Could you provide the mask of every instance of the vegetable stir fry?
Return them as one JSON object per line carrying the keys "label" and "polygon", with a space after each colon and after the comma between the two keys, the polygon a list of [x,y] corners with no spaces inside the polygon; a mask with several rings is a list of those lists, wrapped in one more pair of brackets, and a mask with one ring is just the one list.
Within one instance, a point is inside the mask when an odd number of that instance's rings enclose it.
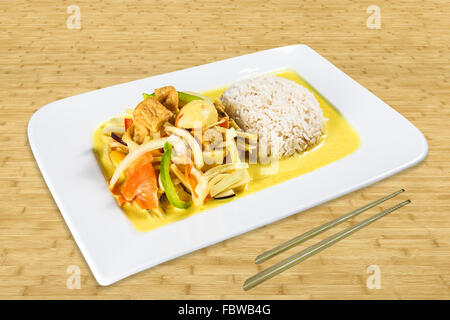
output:
{"label": "vegetable stir fry", "polygon": [[156,216],[164,216],[168,205],[182,210],[194,206],[201,206],[206,202],[233,197],[247,186],[251,179],[244,158],[249,157],[256,144],[256,136],[242,131],[227,114],[224,107],[219,100],[213,102],[198,93],[176,91],[172,85],[157,89],[151,94],[144,93],[142,101],[133,109],[128,110],[122,117],[112,119],[103,131],[103,136],[106,141],[105,151],[114,167],[114,172],[107,185],[119,205],[130,204]]}

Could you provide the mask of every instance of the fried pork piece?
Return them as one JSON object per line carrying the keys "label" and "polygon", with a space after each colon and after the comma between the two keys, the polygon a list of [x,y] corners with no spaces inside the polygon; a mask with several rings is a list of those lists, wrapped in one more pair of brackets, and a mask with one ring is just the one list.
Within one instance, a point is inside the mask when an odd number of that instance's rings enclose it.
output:
{"label": "fried pork piece", "polygon": [[149,134],[148,130],[155,132],[159,131],[163,123],[167,121],[172,117],[173,113],[170,111],[154,98],[152,97],[148,97],[140,103],[138,105],[133,112],[134,136],[134,140],[138,143],[142,143],[145,137]]}
{"label": "fried pork piece", "polygon": [[174,113],[176,114],[179,110],[178,105],[178,93],[174,87],[172,86],[166,86],[154,90],[155,94],[157,100],[161,103],[168,109]]}
{"label": "fried pork piece", "polygon": [[127,130],[122,137],[122,140],[127,143],[127,145],[132,147],[136,144],[142,144],[149,133],[147,128],[141,124],[138,124],[138,128],[136,130],[136,126],[135,123],[134,123],[129,126]]}
{"label": "fried pork piece", "polygon": [[137,122],[134,124],[133,139],[135,143],[142,144],[144,141],[146,136],[150,135],[149,134],[148,130],[144,125]]}

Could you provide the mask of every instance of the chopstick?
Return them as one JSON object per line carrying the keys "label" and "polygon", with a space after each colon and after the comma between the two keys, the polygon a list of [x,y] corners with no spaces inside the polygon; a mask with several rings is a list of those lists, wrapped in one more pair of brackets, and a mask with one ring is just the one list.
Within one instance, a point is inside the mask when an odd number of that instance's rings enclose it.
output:
{"label": "chopstick", "polygon": [[259,264],[289,249],[333,227],[352,218],[369,209],[387,200],[388,200],[405,191],[404,189],[401,189],[391,194],[366,205],[362,207],[344,215],[326,223],[319,226],[296,237],[289,240],[276,247],[265,252],[259,255],[255,259],[255,263]]}
{"label": "chopstick", "polygon": [[363,221],[343,230],[293,255],[247,279],[242,287],[246,291],[275,276],[325,249],[377,220],[398,209],[406,205],[412,201],[406,200]]}

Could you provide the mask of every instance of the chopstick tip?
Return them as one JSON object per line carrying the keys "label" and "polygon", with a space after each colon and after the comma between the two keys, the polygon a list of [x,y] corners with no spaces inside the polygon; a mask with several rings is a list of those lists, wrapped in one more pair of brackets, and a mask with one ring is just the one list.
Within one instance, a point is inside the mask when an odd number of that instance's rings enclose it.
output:
{"label": "chopstick tip", "polygon": [[247,291],[252,288],[249,286],[248,278],[244,283],[242,288],[243,288],[244,291]]}

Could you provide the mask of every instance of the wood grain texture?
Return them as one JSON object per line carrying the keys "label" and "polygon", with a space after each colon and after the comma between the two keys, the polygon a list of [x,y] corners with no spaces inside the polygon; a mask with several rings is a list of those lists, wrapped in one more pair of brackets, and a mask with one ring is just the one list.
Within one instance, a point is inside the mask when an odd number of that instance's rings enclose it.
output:
{"label": "wood grain texture", "polygon": [[[333,1],[329,0],[297,1],[126,1],[112,0],[97,2],[83,0],[59,1],[1,1],[0,6],[0,184],[0,298],[57,298],[208,299],[212,298],[335,299],[379,299],[450,298],[450,171],[449,80],[450,8],[447,1]],[[376,184],[294,216],[147,270],[108,287],[102,287],[97,284],[65,224],[45,184],[29,148],[26,131],[29,118],[40,107],[55,100],[112,85],[261,50],[296,43],[307,44],[413,122],[428,137],[429,155],[421,164]],[[400,188],[405,188],[407,192],[372,211],[377,212],[400,200],[411,199],[411,204],[275,278],[248,292],[241,290],[244,280],[272,262],[257,266],[252,263],[257,254],[307,230]],[[372,31],[366,27],[366,9],[371,3],[381,7],[382,29]],[[79,5],[82,16],[82,30],[66,29],[66,7],[73,4]],[[381,268],[381,290],[368,290],[366,268],[373,263]],[[68,265],[79,265],[82,276],[81,290],[66,289]],[[304,246],[332,234],[335,230],[307,242]],[[275,262],[293,253],[294,249],[276,258]]]}

